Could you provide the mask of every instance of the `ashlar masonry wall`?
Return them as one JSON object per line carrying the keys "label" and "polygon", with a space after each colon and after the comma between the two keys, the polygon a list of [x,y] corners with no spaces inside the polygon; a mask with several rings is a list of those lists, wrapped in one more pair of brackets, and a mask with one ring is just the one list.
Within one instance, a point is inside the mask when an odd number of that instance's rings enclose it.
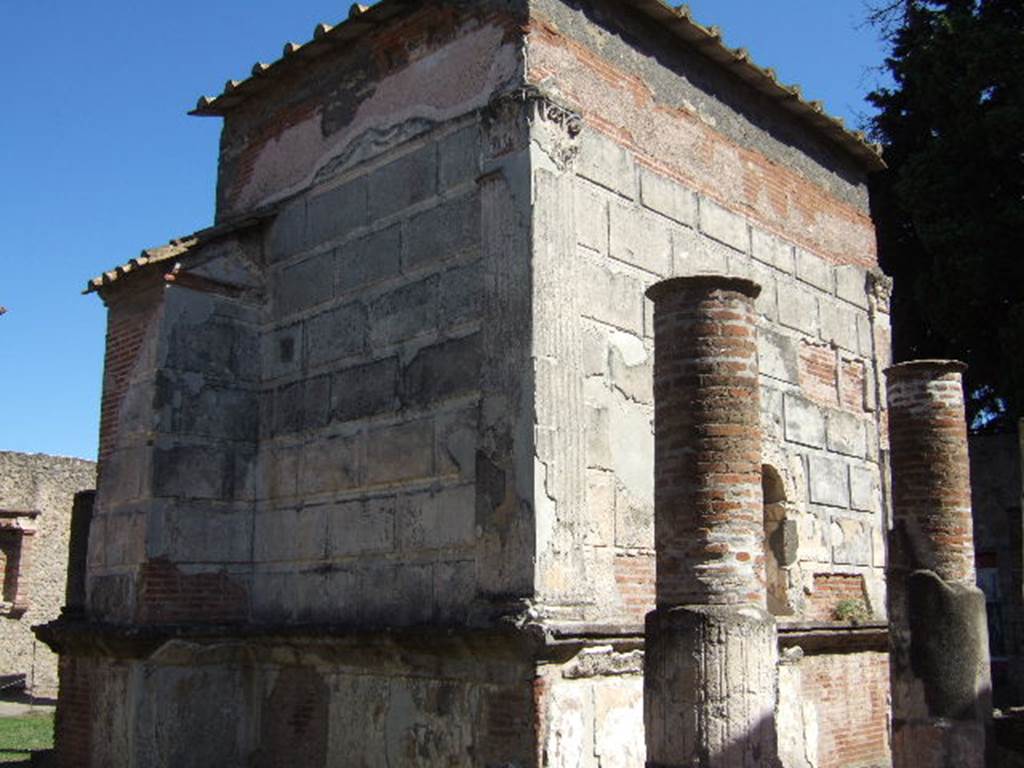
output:
{"label": "ashlar masonry wall", "polygon": [[[493,597],[529,594],[531,556],[528,471],[512,448],[531,417],[521,366],[524,324],[528,323],[526,239],[515,240],[516,210],[527,203],[510,184],[523,162],[521,138],[489,100],[517,70],[516,46],[504,40],[511,18],[490,16],[482,6],[457,22],[451,12],[425,8],[380,40],[386,49],[395,34],[439,37],[439,49],[377,85],[374,96],[359,103],[332,141],[352,143],[317,170],[317,178],[333,174],[285,206],[270,234],[271,312],[263,336],[265,414],[260,440],[270,485],[257,505],[254,536],[255,590],[268,604],[253,607],[256,618],[337,620],[363,624],[465,623],[488,613]],[[236,134],[232,116],[225,131],[225,142]],[[233,166],[222,165],[222,187]]]}
{"label": "ashlar masonry wall", "polygon": [[528,101],[521,92],[519,18],[502,3],[450,3],[412,8],[351,48],[338,49],[267,96],[228,115],[222,141],[218,218],[225,224],[191,241],[172,244],[166,265],[102,289],[110,311],[99,499],[90,540],[89,617],[95,626],[65,636],[57,747],[67,765],[272,765],[284,754],[304,765],[334,764],[360,754],[366,765],[530,764],[537,759],[534,691],[536,638],[496,625],[501,617],[522,615],[533,590],[533,407],[530,366]]}
{"label": "ashlar masonry wall", "polygon": [[[836,610],[856,610],[861,621],[884,622],[885,443],[884,398],[879,398],[880,373],[890,359],[887,280],[878,272],[864,174],[772,113],[738,83],[615,2],[581,6],[535,1],[528,41],[528,79],[578,115],[583,127],[571,154],[538,127],[534,141],[535,368],[537,373],[538,479],[545,477],[545,498],[538,492],[538,599],[547,615],[569,622],[635,622],[653,607],[653,333],[651,304],[642,297],[646,288],[664,278],[700,274],[734,275],[752,279],[763,288],[757,303],[766,483],[766,556],[769,560],[770,604],[784,635],[814,624],[842,624]],[[780,701],[794,695],[811,702],[796,720],[780,716],[779,729],[797,735],[789,761],[834,767],[888,759],[886,728],[887,675],[874,648],[808,649],[802,675],[783,674]],[[853,681],[842,669],[871,668],[870,705],[849,709],[820,672],[836,662],[837,681]]]}
{"label": "ashlar masonry wall", "polygon": [[[870,272],[875,258],[863,184],[846,183],[833,195],[819,177],[775,165],[776,182],[794,188],[784,210],[774,209],[770,221],[753,214],[758,191],[754,180],[745,178],[748,157],[775,160],[770,136],[739,141],[686,114],[670,114],[651,96],[646,80],[669,75],[607,32],[593,51],[573,37],[588,21],[551,2],[551,19],[540,17],[530,38],[530,78],[539,83],[555,79],[568,106],[579,111],[585,126],[571,171],[560,174],[535,164],[539,215],[566,216],[574,222],[575,244],[558,255],[578,277],[568,285],[538,279],[538,314],[572,303],[577,313],[535,323],[536,334],[578,339],[581,353],[565,360],[581,392],[587,445],[572,472],[582,473],[591,499],[587,538],[593,557],[605,561],[604,578],[572,581],[605,590],[584,615],[641,615],[649,603],[633,599],[631,574],[643,575],[632,561],[649,559],[651,545],[652,379],[651,305],[643,297],[644,288],[665,277],[710,273],[746,276],[763,286],[758,302],[766,461],[780,477],[786,506],[799,527],[798,567],[790,570],[789,613],[827,618],[830,607],[814,601],[816,585],[829,589],[832,576],[863,577],[864,596],[875,610],[883,611],[882,490],[878,372],[888,358],[888,321],[884,278]],[[639,143],[658,119],[671,131],[684,122],[719,159],[714,178],[691,168],[702,153]],[[562,392],[538,379],[538,407],[573,423]],[[839,217],[849,222],[838,253],[813,238]],[[552,239],[536,228],[536,271],[554,261]],[[637,101],[620,97],[630,86],[650,100],[641,118],[612,103]],[[831,206],[818,217],[808,214],[811,197]],[[627,62],[616,72],[599,55]],[[680,89],[694,87],[676,74]],[[718,109],[740,110],[726,101]],[[540,353],[537,366],[550,364]]]}
{"label": "ashlar masonry wall", "polygon": [[[508,23],[482,11],[463,18],[431,8],[405,18],[400,29],[364,43],[382,58],[394,35],[422,32],[425,47],[390,76],[351,68],[365,57],[361,50],[324,65],[328,71],[354,71],[365,80],[380,76],[373,98],[357,101],[347,80],[333,101],[350,98],[348,122],[302,105],[324,97],[318,79],[229,118],[223,135],[220,216],[291,194],[270,225],[247,225],[189,253],[191,271],[145,291],[107,292],[111,313],[104,415],[104,480],[93,541],[92,604],[102,616],[170,622],[216,616],[266,622],[315,621],[404,624],[466,621],[479,594],[527,594],[530,587],[528,517],[519,514],[517,482],[512,449],[517,420],[530,418],[514,353],[528,316],[528,294],[517,286],[527,261],[506,261],[509,236],[499,218],[514,216],[502,162],[518,173],[503,116],[487,114],[501,136],[489,135],[483,115],[495,88],[516,72],[515,45],[500,45]],[[335,132],[315,156],[307,153],[308,124],[331,124]],[[496,182],[481,185],[487,141],[499,141]],[[204,584],[238,603],[199,605],[193,593]],[[484,74],[456,89],[435,87],[462,69]],[[411,100],[396,113],[394,90]],[[294,176],[302,189],[296,194],[285,182]]]}

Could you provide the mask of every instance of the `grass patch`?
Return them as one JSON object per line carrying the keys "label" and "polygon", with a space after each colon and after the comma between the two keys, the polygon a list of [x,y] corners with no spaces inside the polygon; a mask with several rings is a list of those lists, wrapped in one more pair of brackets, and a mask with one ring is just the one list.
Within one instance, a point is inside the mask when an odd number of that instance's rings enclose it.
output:
{"label": "grass patch", "polygon": [[52,713],[6,718],[0,718],[0,764],[11,763],[20,763],[29,759],[32,751],[53,748],[53,727],[54,719]]}

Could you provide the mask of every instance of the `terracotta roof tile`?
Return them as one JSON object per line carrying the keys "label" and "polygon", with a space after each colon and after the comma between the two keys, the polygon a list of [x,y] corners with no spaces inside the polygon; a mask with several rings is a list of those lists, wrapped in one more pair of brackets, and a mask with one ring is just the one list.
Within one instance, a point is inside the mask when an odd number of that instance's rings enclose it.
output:
{"label": "terracotta roof tile", "polygon": [[257,225],[262,222],[262,217],[251,217],[240,221],[204,229],[184,237],[173,239],[167,244],[143,250],[139,256],[124,263],[89,280],[83,292],[85,294],[96,292],[122,279],[130,274],[152,267],[170,262],[177,262],[187,258],[201,246]]}
{"label": "terracotta roof tile", "polygon": [[[706,57],[728,69],[755,89],[776,101],[811,128],[823,134],[863,163],[869,171],[880,170],[885,167],[879,146],[869,142],[863,132],[848,129],[842,119],[827,114],[821,102],[804,100],[800,86],[781,84],[774,70],[757,65],[745,49],[726,47],[718,27],[701,25],[693,19],[686,5],[676,8],[661,0],[619,0],[636,8],[672,31],[682,41],[696,48]],[[252,68],[251,77],[241,81],[229,80],[220,96],[202,96],[191,114],[202,116],[225,116],[234,108],[263,90],[268,80],[291,67],[297,60],[310,59],[322,54],[334,43],[357,39],[397,14],[409,4],[409,0],[383,0],[372,7],[353,4],[348,19],[336,25],[321,23],[316,26],[312,40],[304,44],[286,43],[281,58],[270,64],[259,62]]]}

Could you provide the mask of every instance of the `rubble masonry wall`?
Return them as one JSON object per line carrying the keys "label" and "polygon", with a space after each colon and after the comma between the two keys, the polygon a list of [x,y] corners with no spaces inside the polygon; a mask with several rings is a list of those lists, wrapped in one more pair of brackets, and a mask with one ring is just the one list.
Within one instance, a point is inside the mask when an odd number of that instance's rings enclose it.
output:
{"label": "rubble masonry wall", "polygon": [[75,493],[95,487],[95,463],[81,459],[0,451],[0,510],[11,512],[39,512],[37,518],[19,518],[19,525],[35,532],[22,538],[23,555],[19,563],[8,562],[3,552],[4,562],[0,564],[0,577],[5,576],[8,567],[19,566],[18,593],[27,603],[27,611],[5,611],[0,616],[0,675],[24,675],[30,694],[39,697],[55,697],[57,693],[57,656],[31,633],[31,626],[58,618],[64,597],[71,513]]}

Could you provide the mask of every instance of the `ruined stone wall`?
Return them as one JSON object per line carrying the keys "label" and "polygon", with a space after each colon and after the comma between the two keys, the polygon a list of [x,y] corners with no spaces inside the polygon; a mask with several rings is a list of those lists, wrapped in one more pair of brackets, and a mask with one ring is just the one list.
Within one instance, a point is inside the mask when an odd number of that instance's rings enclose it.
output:
{"label": "ruined stone wall", "polygon": [[18,513],[35,512],[38,516],[0,519],[0,536],[7,532],[6,524],[17,526],[27,534],[10,534],[18,551],[18,559],[8,557],[13,551],[5,547],[0,559],[0,580],[6,585],[15,575],[8,572],[17,569],[17,591],[20,605],[0,602],[0,676],[24,675],[30,692],[38,697],[55,697],[57,692],[57,656],[31,634],[31,626],[56,619],[64,602],[71,512],[75,493],[95,488],[95,463],[80,459],[34,454],[0,452],[0,511]]}
{"label": "ruined stone wall", "polygon": [[[664,33],[596,2],[594,19],[553,0],[530,2],[537,16],[527,25],[524,1],[420,3],[346,46],[260,84],[263,92],[229,112],[222,139],[216,237],[189,253],[181,269],[104,291],[110,314],[100,496],[90,542],[90,619],[147,625],[140,639],[80,637],[61,674],[69,692],[57,719],[60,748],[104,766],[132,760],[153,765],[266,764],[297,748],[303,765],[333,764],[356,754],[368,764],[488,764],[630,766],[644,763],[639,622],[653,605],[652,311],[643,290],[664,277],[709,272],[748,276],[763,286],[758,311],[765,458],[774,484],[765,532],[774,540],[776,609],[798,619],[831,619],[837,594],[861,594],[877,615],[884,604],[880,570],[883,503],[876,386],[888,332],[885,296],[868,291],[874,248],[863,180],[848,162],[754,98],[720,89],[724,78],[692,56],[650,58],[610,27],[662,46]],[[454,633],[449,644],[393,647],[372,630],[433,624],[467,630],[492,625],[498,616],[516,618],[520,639],[475,648],[472,631]],[[802,694],[821,708],[817,722],[838,722],[839,704],[812,674]],[[320,637],[299,639],[306,624]],[[181,723],[163,733],[153,723]]]}

